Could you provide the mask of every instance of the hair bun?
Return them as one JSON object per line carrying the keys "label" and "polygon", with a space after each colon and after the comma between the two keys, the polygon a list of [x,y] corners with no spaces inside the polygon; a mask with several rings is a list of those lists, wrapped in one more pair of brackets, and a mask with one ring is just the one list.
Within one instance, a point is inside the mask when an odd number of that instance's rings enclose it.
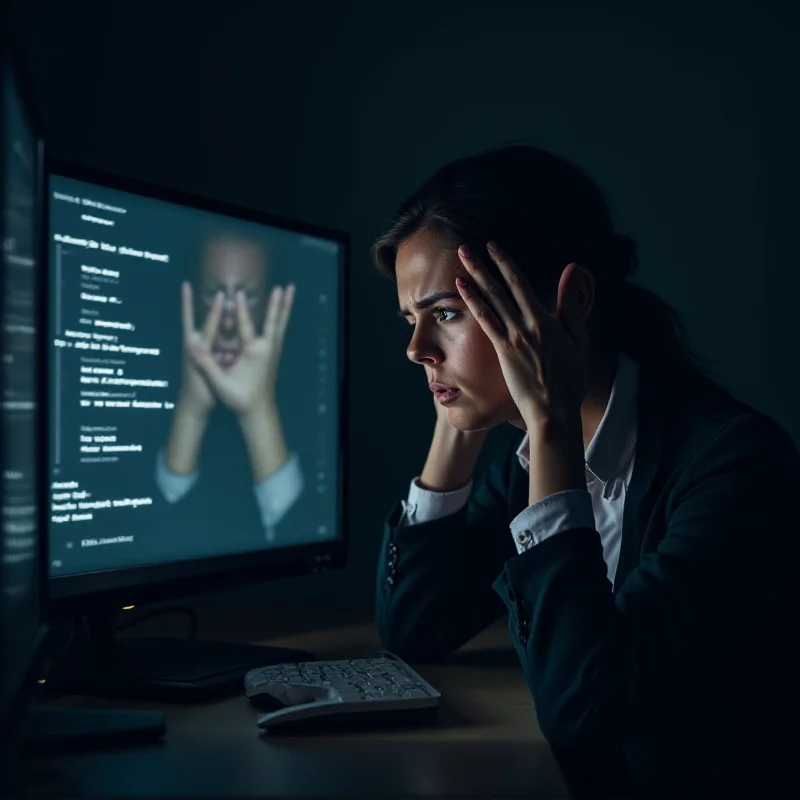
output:
{"label": "hair bun", "polygon": [[628,236],[624,234],[614,234],[611,248],[612,256],[611,261],[614,268],[623,278],[627,278],[634,274],[638,265],[637,250],[636,243]]}

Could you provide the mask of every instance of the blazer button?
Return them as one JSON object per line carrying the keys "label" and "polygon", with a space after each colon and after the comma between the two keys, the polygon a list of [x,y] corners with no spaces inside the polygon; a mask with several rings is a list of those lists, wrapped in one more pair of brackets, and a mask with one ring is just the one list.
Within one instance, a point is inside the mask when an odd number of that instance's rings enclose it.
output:
{"label": "blazer button", "polygon": [[524,645],[527,641],[530,627],[528,619],[525,616],[525,612],[520,603],[516,603],[516,608],[517,626],[520,643]]}

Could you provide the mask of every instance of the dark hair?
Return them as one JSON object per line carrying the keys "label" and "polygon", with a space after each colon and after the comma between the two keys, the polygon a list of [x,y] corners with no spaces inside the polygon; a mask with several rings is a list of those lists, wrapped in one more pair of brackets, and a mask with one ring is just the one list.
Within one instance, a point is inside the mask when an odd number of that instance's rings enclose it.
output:
{"label": "dark hair", "polygon": [[[494,239],[511,255],[543,302],[554,297],[562,271],[573,260],[591,270],[596,286],[596,302],[588,325],[596,353],[625,352],[641,363],[658,363],[710,376],[709,369],[688,345],[685,327],[677,310],[646,288],[628,281],[638,267],[636,245],[628,236],[615,233],[609,208],[600,188],[584,171],[556,155],[531,145],[508,145],[456,160],[440,169],[403,203],[373,244],[370,254],[377,269],[394,281],[397,249],[417,232],[426,231],[433,234],[445,249],[467,244],[474,253],[485,253],[485,242]],[[483,259],[490,270],[494,263]]]}

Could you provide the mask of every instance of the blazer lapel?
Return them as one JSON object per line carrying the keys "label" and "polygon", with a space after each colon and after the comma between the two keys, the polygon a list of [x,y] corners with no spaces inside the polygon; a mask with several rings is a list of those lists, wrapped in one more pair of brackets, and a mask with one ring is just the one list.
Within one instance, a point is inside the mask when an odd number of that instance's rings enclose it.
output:
{"label": "blazer lapel", "polygon": [[640,363],[637,408],[637,436],[634,467],[625,503],[620,552],[613,590],[615,595],[630,573],[639,563],[643,535],[648,520],[651,504],[647,500],[660,459],[667,430],[667,400],[668,382],[658,379],[654,370]]}

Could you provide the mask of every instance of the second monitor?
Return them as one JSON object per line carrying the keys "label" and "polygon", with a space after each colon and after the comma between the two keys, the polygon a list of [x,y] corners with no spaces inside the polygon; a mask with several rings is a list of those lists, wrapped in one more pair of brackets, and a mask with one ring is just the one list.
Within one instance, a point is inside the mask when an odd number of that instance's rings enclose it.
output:
{"label": "second monitor", "polygon": [[344,303],[348,240],[346,234],[247,211],[62,164],[52,164],[49,171],[48,202],[50,437],[49,595],[56,615],[111,613],[122,606],[191,594],[224,586],[342,566],[346,549],[343,492]]}

